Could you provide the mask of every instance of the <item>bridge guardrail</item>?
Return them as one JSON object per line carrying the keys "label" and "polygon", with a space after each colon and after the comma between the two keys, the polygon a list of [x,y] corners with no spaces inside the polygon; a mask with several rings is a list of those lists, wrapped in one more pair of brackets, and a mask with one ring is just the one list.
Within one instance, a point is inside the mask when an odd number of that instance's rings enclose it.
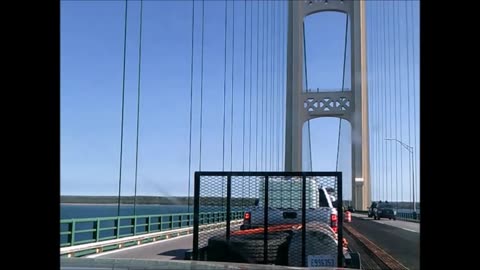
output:
{"label": "bridge guardrail", "polygon": [[[413,213],[397,212],[397,219],[408,221],[416,222],[420,222],[421,217],[420,213],[417,213],[416,216],[417,216],[415,220]],[[360,210],[356,210],[355,212],[357,213],[364,214],[368,214],[368,211]]]}
{"label": "bridge guardrail", "polygon": [[[193,213],[181,213],[179,214],[145,215],[113,217],[90,218],[68,219],[60,220],[60,247],[64,247],[103,241],[139,235],[185,228],[193,226]],[[227,221],[226,212],[202,212],[200,215],[201,224],[209,224]],[[243,211],[232,211],[230,220],[243,219]]]}

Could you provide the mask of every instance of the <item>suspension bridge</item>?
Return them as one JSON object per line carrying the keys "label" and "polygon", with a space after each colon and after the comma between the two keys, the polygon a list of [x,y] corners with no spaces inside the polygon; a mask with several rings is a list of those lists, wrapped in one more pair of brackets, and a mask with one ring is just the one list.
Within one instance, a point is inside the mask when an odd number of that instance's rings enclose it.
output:
{"label": "suspension bridge", "polygon": [[[266,1],[141,1],[62,1],[62,54],[62,109],[62,130],[62,186],[73,186],[61,193],[73,193],[81,183],[72,176],[96,178],[89,187],[116,192],[116,214],[111,216],[61,220],[61,255],[67,257],[158,259],[163,260],[182,259],[192,244],[192,180],[194,171],[340,171],[343,175],[343,204],[357,210],[349,229],[349,241],[365,256],[368,269],[419,268],[419,234],[420,206],[418,150],[419,134],[418,1],[350,1],[346,0]],[[140,195],[182,196],[187,199],[186,211],[159,215],[142,214],[136,198]],[[372,201],[392,202],[400,220],[372,221],[365,214]],[[208,230],[216,231],[218,225],[226,220],[224,213],[208,212]],[[133,212],[122,212],[122,198],[127,194],[133,198]],[[77,134],[81,128],[90,130],[84,145],[100,137],[92,146],[83,146]],[[90,122],[80,124],[79,103],[93,109],[83,114]],[[88,84],[92,89],[80,89],[79,84],[89,78],[98,85]],[[99,174],[94,176],[84,171],[89,165]],[[233,220],[240,220],[244,217],[239,211]],[[93,238],[77,237],[82,234],[93,234]],[[92,29],[90,20],[95,21],[98,29]],[[82,63],[97,67],[82,68]],[[97,45],[103,41],[105,48]]]}

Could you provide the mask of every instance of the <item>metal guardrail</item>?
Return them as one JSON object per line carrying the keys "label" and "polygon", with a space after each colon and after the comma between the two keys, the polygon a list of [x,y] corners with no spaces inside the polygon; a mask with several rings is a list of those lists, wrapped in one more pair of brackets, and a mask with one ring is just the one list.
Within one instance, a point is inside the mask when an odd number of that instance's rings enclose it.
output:
{"label": "metal guardrail", "polygon": [[[416,222],[420,222],[421,217],[420,213],[416,213],[417,216],[415,220],[413,213],[411,213],[397,212],[397,219],[408,221]],[[368,211],[360,210],[356,210],[355,213],[366,214],[368,214]]]}
{"label": "metal guardrail", "polygon": [[[133,216],[110,217],[94,218],[88,218],[60,220],[60,247],[64,247],[90,243],[98,242],[126,237],[185,228],[193,226],[193,213],[183,213],[179,214],[145,215]],[[227,221],[226,212],[206,212],[200,214],[201,224],[209,224]],[[230,220],[243,219],[243,211],[231,211]]]}

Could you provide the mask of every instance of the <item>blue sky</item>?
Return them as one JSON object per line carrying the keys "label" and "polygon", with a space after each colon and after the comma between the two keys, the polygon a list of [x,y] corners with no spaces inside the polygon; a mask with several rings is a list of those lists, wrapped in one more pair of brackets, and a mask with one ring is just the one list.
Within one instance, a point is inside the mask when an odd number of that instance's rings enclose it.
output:
{"label": "blue sky", "polygon": [[[118,187],[122,74],[123,63],[124,1],[61,1],[61,195],[117,195]],[[144,1],[143,24],[138,184],[138,195],[186,195],[188,185],[191,36],[191,1]],[[202,154],[202,170],[222,170],[222,145],[224,50],[224,1],[205,1]],[[306,19],[308,88],[341,89],[342,75],[345,14],[328,12],[310,16]],[[128,10],[123,168],[122,196],[133,195],[134,183],[138,65],[139,19],[140,1],[129,1]],[[244,69],[244,1],[235,1],[235,38],[233,77],[234,106],[233,151],[233,170],[242,170],[242,141]],[[257,2],[247,1],[246,89],[247,93],[246,107],[250,105],[248,94],[250,82],[255,95],[257,74],[261,86],[265,79],[262,74],[274,74],[273,79],[268,75],[268,89],[284,90],[284,83],[276,83],[283,78],[280,62],[276,62],[273,70],[256,72],[257,43],[262,47],[262,42],[256,42],[257,14]],[[338,129],[338,119],[326,118],[311,121],[313,170],[335,170]],[[192,172],[198,169],[201,66],[201,1],[196,1],[194,57],[194,91],[192,143]],[[232,2],[228,3],[227,57],[226,153],[225,168],[230,170],[230,123],[232,71]],[[342,126],[340,168],[349,176],[349,129]],[[270,62],[272,53],[282,62],[278,56],[285,52],[285,36],[266,35]],[[275,4],[277,33],[286,30],[286,3],[269,1],[271,15]],[[383,77],[375,76],[381,68],[373,63],[369,68],[369,83],[373,90]],[[250,10],[253,6],[252,76],[250,78]],[[273,160],[269,160],[267,170],[279,170],[277,160],[284,161],[276,151]],[[408,181],[408,152],[403,154],[404,166],[404,181]],[[418,81],[418,29],[415,33],[416,69]],[[247,111],[246,146],[248,150],[250,140],[249,115]],[[254,169],[255,139],[253,135],[250,168]],[[377,4],[371,3],[372,19],[379,12]],[[372,124],[373,134],[382,128],[374,118]],[[276,124],[282,119],[280,109],[276,107]],[[416,116],[418,120],[418,82],[416,90]],[[407,143],[407,126],[404,122],[403,139]],[[245,170],[249,167],[247,150],[245,156]],[[407,52],[404,46],[400,54],[404,60]],[[281,96],[275,96],[276,104],[282,104]],[[375,190],[373,196],[389,196]],[[372,103],[377,104],[378,96],[372,95]],[[398,80],[407,80],[405,71]],[[345,193],[350,194],[350,186],[346,185]],[[407,89],[401,102],[406,103]],[[413,6],[418,16],[418,3]],[[260,16],[265,11],[260,4]],[[348,75],[345,87],[350,87]],[[387,10],[394,10],[389,3]],[[254,94],[253,107],[257,104]],[[275,133],[281,132],[277,125]],[[418,17],[414,23],[418,28]],[[371,43],[376,41],[373,34]],[[379,25],[371,25],[373,30]],[[256,119],[254,109],[252,119]]]}

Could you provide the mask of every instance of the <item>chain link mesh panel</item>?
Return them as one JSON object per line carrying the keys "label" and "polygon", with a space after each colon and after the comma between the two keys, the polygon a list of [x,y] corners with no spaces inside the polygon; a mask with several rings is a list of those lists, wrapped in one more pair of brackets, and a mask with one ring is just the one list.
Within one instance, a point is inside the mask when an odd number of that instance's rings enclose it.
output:
{"label": "chain link mesh panel", "polygon": [[[341,266],[343,255],[342,241],[337,240],[343,238],[341,204],[342,197],[341,190],[341,172],[308,172],[304,173],[282,172],[196,172],[195,179],[193,257],[198,260],[220,261],[316,267],[325,266]],[[215,212],[214,217],[208,215],[204,212]]]}

